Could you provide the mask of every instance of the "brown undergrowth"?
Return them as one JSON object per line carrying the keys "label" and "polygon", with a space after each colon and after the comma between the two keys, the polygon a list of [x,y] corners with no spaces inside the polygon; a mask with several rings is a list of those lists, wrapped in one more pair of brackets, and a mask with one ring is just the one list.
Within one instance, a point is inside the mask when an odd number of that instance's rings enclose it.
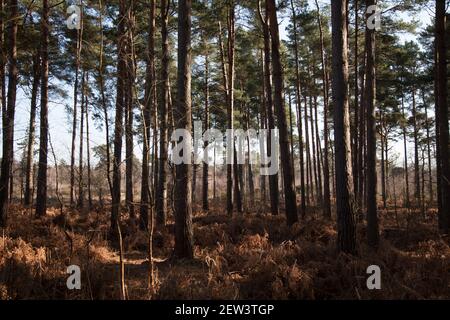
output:
{"label": "brown undergrowth", "polygon": [[[436,233],[435,212],[431,211],[426,217],[402,209],[381,211],[381,235],[380,246],[376,252],[365,246],[365,224],[358,224],[358,256],[338,254],[335,247],[336,232],[334,223],[325,220],[313,213],[290,228],[286,226],[284,217],[249,213],[231,218],[213,209],[207,214],[199,211],[194,218],[195,259],[178,261],[170,259],[174,241],[172,234],[173,226],[171,222],[161,230],[155,230],[154,243],[155,279],[152,298],[157,299],[437,299],[450,298],[450,254],[449,239]],[[108,211],[99,209],[90,213],[81,214],[76,211],[68,211],[64,229],[57,218],[60,212],[50,209],[47,218],[37,219],[31,216],[29,210],[14,205],[9,218],[10,224],[0,237],[0,299],[119,299],[118,253],[107,242]],[[144,299],[148,297],[147,280],[148,260],[146,255],[148,239],[147,233],[139,231],[136,223],[125,216],[122,222],[124,235],[126,292],[129,299]],[[68,290],[66,286],[66,267],[72,264],[79,265],[82,271],[82,290]],[[382,290],[368,290],[366,286],[366,270],[369,265],[379,265],[382,273]]]}

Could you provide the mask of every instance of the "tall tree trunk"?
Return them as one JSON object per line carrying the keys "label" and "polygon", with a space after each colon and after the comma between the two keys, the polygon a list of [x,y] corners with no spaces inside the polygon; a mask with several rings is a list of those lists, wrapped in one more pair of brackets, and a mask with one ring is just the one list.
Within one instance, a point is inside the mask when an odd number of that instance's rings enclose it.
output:
{"label": "tall tree trunk", "polygon": [[291,158],[289,151],[289,141],[287,129],[287,124],[286,113],[283,101],[283,72],[280,53],[280,43],[275,0],[266,0],[266,8],[270,23],[269,22],[272,45],[272,64],[274,84],[274,105],[276,110],[279,129],[280,147],[285,199],[285,207],[287,222],[288,225],[293,225],[298,219],[296,197],[293,180],[293,170]]}
{"label": "tall tree trunk", "polygon": [[331,217],[330,187],[329,160],[329,151],[328,128],[328,114],[329,108],[328,93],[329,89],[327,70],[326,65],[326,61],[324,45],[322,23],[320,13],[320,8],[318,4],[317,0],[315,2],[318,14],[318,19],[320,42],[321,57],[322,77],[322,86],[324,105],[323,115],[324,127],[323,136],[324,134],[324,162],[323,166],[324,180],[324,194],[323,213],[324,217],[330,219]]}
{"label": "tall tree trunk", "polygon": [[[91,158],[90,151],[90,141],[89,118],[89,103],[88,96],[89,98],[88,91],[85,94],[85,105],[86,127],[86,145],[87,167],[87,180],[88,202],[88,213],[91,209],[93,204],[92,195],[91,181],[92,181],[91,165],[90,158]],[[86,76],[86,84],[85,84],[87,91],[89,87],[89,74],[87,71]]]}
{"label": "tall tree trunk", "polygon": [[121,195],[121,168],[122,150],[123,128],[124,104],[124,81],[126,70],[126,66],[125,61],[126,57],[125,46],[125,0],[120,0],[119,3],[118,30],[117,44],[118,58],[116,92],[116,102],[114,142],[113,176],[112,208],[111,215],[110,234],[113,241],[118,240],[118,224],[120,219]]}
{"label": "tall tree trunk", "polygon": [[316,203],[315,203],[318,207],[320,204],[320,192],[318,178],[318,174],[319,174],[317,162],[318,162],[316,144],[316,139],[314,127],[313,108],[313,100],[312,95],[310,95],[309,100],[310,119],[311,131],[312,152],[313,167],[314,177],[314,181],[316,197],[315,199]]}
{"label": "tall tree trunk", "polygon": [[159,169],[156,203],[156,220],[159,225],[165,225],[167,212],[167,163],[168,151],[167,147],[168,133],[167,127],[168,117],[169,91],[169,51],[168,26],[168,19],[170,7],[170,2],[166,0],[162,0],[161,4],[162,20],[161,26],[162,46],[161,93],[161,102],[159,110],[160,115],[159,119],[160,129],[160,139],[159,162],[158,170]]}
{"label": "tall tree trunk", "polygon": [[[236,205],[236,209],[238,213],[242,213],[242,200],[240,180],[240,173],[239,166],[237,162],[237,153],[234,138],[234,94],[235,72],[235,5],[234,0],[232,0],[230,4],[228,16],[228,24],[227,22],[228,30],[228,77],[227,75],[228,83],[228,128],[233,133],[230,138],[231,140],[227,142],[229,148],[233,148],[233,187],[233,194]],[[233,212],[228,211],[229,214]]]}
{"label": "tall tree trunk", "polygon": [[439,182],[438,186],[440,190],[438,192],[440,197],[439,216],[439,229],[444,233],[448,233],[450,226],[450,200],[447,198],[450,193],[450,180],[449,145],[448,105],[447,68],[447,56],[446,58],[447,49],[446,40],[449,40],[446,36],[446,12],[445,1],[441,0],[436,0],[435,35],[435,54],[436,58],[435,87],[437,89],[435,93],[436,119],[436,128],[439,153],[437,159],[439,172],[438,176]]}
{"label": "tall tree trunk", "polygon": [[106,156],[106,175],[110,194],[112,197],[111,165],[110,137],[110,127],[109,122],[108,109],[106,101],[104,81],[103,75],[104,69],[103,59],[104,45],[103,20],[103,7],[102,2],[103,1],[99,0],[99,27],[101,30],[101,38],[99,56],[99,66],[98,73],[101,101],[105,126],[105,134]]}
{"label": "tall tree trunk", "polygon": [[36,118],[37,104],[40,80],[40,57],[39,53],[35,53],[33,57],[33,79],[31,100],[30,113],[29,127],[28,131],[27,152],[25,179],[24,202],[24,206],[29,206],[33,203],[32,190],[33,175],[32,171],[33,167],[33,160],[35,137]]}
{"label": "tall tree trunk", "polygon": [[[359,0],[354,0],[354,16],[355,14],[354,31],[355,34],[354,39],[354,103],[354,112],[353,135],[352,157],[353,165],[353,181],[355,196],[358,195],[359,185],[358,185],[361,172],[359,171],[358,158],[360,154],[359,147],[359,107],[359,79],[358,74],[359,70],[358,65],[358,57],[359,53],[358,49],[359,29]],[[356,207],[358,211],[360,211],[359,202],[360,199],[356,199]]]}
{"label": "tall tree trunk", "polygon": [[[370,14],[366,12],[366,34],[365,38],[366,54],[366,66],[365,70],[366,74],[365,81],[365,101],[367,113],[367,172],[366,176],[367,182],[367,234],[369,246],[374,248],[378,247],[379,237],[377,207],[376,199],[377,193],[376,152],[376,135],[375,112],[376,89],[375,50],[375,30],[368,27],[368,21]],[[366,7],[376,4],[377,0],[366,0]]]}
{"label": "tall tree trunk", "polygon": [[47,187],[48,139],[49,130],[48,125],[48,85],[49,69],[48,54],[49,32],[49,11],[48,0],[43,0],[41,24],[41,98],[40,121],[40,139],[39,162],[37,186],[36,216],[40,217],[46,215],[47,199]]}
{"label": "tall tree trunk", "polygon": [[[143,136],[144,140],[143,144],[142,165],[141,196],[140,217],[139,224],[141,230],[147,230],[149,225],[149,210],[151,210],[150,195],[150,169],[149,165],[150,161],[150,152],[151,116],[152,108],[155,108],[153,101],[155,89],[155,31],[156,25],[155,20],[156,0],[151,0],[150,4],[148,37],[147,50],[147,57],[145,93],[143,112]],[[166,4],[166,0],[162,0],[162,4]],[[163,15],[162,23],[164,23],[164,17]]]}
{"label": "tall tree trunk", "polygon": [[336,179],[336,204],[337,218],[338,240],[338,249],[343,252],[352,253],[356,253],[356,236],[353,197],[352,172],[351,159],[350,122],[348,102],[348,70],[347,47],[347,31],[346,18],[347,20],[346,0],[337,0],[331,2],[332,24],[332,43],[333,63],[332,82],[334,105],[334,133],[335,155]]}
{"label": "tall tree trunk", "polygon": [[432,159],[431,154],[431,149],[430,120],[428,117],[428,111],[427,102],[425,98],[425,92],[426,91],[422,90],[422,99],[425,110],[426,133],[427,145],[427,153],[428,175],[428,182],[429,202],[431,206],[433,202],[433,185],[432,170],[431,163]]}
{"label": "tall tree trunk", "polygon": [[[267,116],[267,110],[266,106],[267,102],[266,97],[266,92],[265,81],[263,79],[262,83],[262,93],[260,106],[260,129],[263,130],[267,129],[267,124],[266,120]],[[265,211],[266,203],[266,175],[260,174],[261,196],[260,199],[263,210]],[[264,58],[264,51],[265,50],[261,49],[261,55],[260,53],[261,63],[261,75],[262,79],[266,78],[265,77]],[[260,155],[265,151],[262,143],[260,143]],[[264,170],[264,166],[262,163],[261,166],[260,173]],[[258,7],[260,11],[260,6],[258,6]]]}
{"label": "tall tree trunk", "polygon": [[317,162],[317,169],[318,183],[317,190],[319,203],[319,207],[322,207],[323,203],[323,198],[322,179],[322,175],[321,166],[323,165],[322,152],[321,143],[319,134],[318,121],[317,100],[317,96],[314,96],[314,124],[317,153],[316,152]]}
{"label": "tall tree trunk", "polygon": [[78,88],[79,84],[79,74],[81,54],[82,50],[83,36],[83,20],[81,15],[80,25],[80,29],[76,31],[77,36],[76,41],[75,73],[75,79],[73,91],[73,109],[72,130],[71,153],[70,178],[70,205],[73,206],[75,202],[75,155],[76,143],[77,117]]}
{"label": "tall tree trunk", "polygon": [[420,173],[419,150],[418,131],[417,122],[417,112],[415,95],[417,90],[413,87],[412,92],[412,107],[413,123],[413,127],[414,133],[413,131],[414,143],[414,176],[415,190],[414,194],[415,200],[415,204],[418,208],[420,205],[421,194],[420,189]]}
{"label": "tall tree trunk", "polygon": [[[204,118],[204,130],[209,130],[209,54],[207,46],[208,45],[205,37],[203,41],[205,48],[205,75],[204,82],[205,80],[204,87],[205,103]],[[203,162],[202,189],[202,204],[203,210],[208,211],[209,209],[208,197],[209,168],[209,161]],[[204,146],[205,150],[208,146],[208,141],[204,141]],[[206,160],[208,160],[208,154],[205,154]]]}
{"label": "tall tree trunk", "polygon": [[[294,150],[293,125],[293,118],[292,101],[292,97],[290,92],[288,90],[288,96],[289,116],[289,127],[290,151],[292,163],[293,172],[294,190],[296,190],[295,179],[295,167],[294,158],[295,160],[294,154]],[[249,114],[247,111],[247,115]],[[250,153],[250,148],[249,151]]]}
{"label": "tall tree trunk", "polygon": [[134,126],[134,107],[135,99],[134,86],[136,70],[135,62],[134,41],[135,16],[134,13],[134,0],[130,0],[128,3],[127,14],[127,48],[126,71],[126,77],[125,81],[127,89],[125,91],[125,105],[126,109],[125,124],[125,136],[126,172],[125,176],[126,200],[127,209],[131,218],[135,217],[134,204],[134,185],[133,180],[134,152],[133,138],[134,134],[133,130]]}
{"label": "tall tree trunk", "polygon": [[[266,96],[266,108],[268,124],[268,129],[272,131],[275,127],[275,121],[273,111],[272,86],[272,81],[270,65],[271,65],[270,46],[270,35],[269,26],[270,22],[268,17],[267,6],[266,7],[266,13],[264,18],[263,18],[260,7],[258,10],[263,29],[264,45],[264,57],[263,66],[265,75],[264,78],[264,84]],[[279,211],[279,201],[278,178],[278,172],[277,174],[269,175],[269,190],[270,196],[271,212],[273,215],[277,215]],[[267,152],[272,155],[271,144],[271,136],[270,132],[267,136]]]}
{"label": "tall tree trunk", "polygon": [[1,166],[0,189],[0,227],[6,227],[9,207],[9,198],[8,200],[10,186],[9,183],[11,169],[13,160],[12,155],[14,124],[18,76],[17,59],[17,48],[16,46],[19,14],[18,9],[18,4],[17,0],[11,0],[9,3],[9,21],[7,30],[8,38],[8,92],[6,110],[3,107],[3,116],[5,120],[3,124],[3,154]]}
{"label": "tall tree trunk", "polygon": [[80,115],[80,126],[79,155],[78,178],[78,208],[83,210],[84,204],[84,186],[83,165],[84,167],[83,160],[84,128],[85,106],[86,89],[85,78],[85,69],[82,72],[81,96]]}
{"label": "tall tree trunk", "polygon": [[[408,164],[407,143],[407,139],[406,124],[404,124],[402,130],[403,140],[404,158],[405,190],[405,195],[404,206],[408,208],[409,208],[410,204],[409,191],[409,183]],[[406,122],[406,115],[405,111],[404,102],[403,91],[402,93],[401,102],[402,112],[402,116],[405,120]]]}
{"label": "tall tree trunk", "polygon": [[[176,123],[176,128],[181,128],[186,130],[192,132],[191,112],[192,114],[191,102],[191,22],[192,0],[180,0],[178,4],[178,54],[177,103],[174,109],[173,116]],[[189,162],[176,165],[176,174],[174,195],[175,221],[175,242],[174,255],[181,258],[193,258],[193,240],[192,217],[191,192],[191,182],[192,166]],[[185,143],[183,151],[191,155],[191,144],[183,141]]]}

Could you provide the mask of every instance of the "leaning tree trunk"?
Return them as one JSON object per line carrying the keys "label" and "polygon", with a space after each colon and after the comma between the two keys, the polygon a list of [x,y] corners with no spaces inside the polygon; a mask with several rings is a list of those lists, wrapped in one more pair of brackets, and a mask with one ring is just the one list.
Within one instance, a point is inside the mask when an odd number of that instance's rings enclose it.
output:
{"label": "leaning tree trunk", "polygon": [[272,64],[274,84],[274,105],[276,110],[278,121],[280,140],[280,148],[285,198],[285,207],[287,222],[288,226],[294,224],[298,219],[296,197],[293,180],[293,170],[291,158],[289,151],[289,139],[287,129],[287,123],[285,107],[283,101],[283,72],[281,63],[279,34],[275,0],[266,0],[267,12],[269,19],[270,31],[272,43]]}
{"label": "leaning tree trunk", "polygon": [[[376,134],[375,111],[376,88],[375,69],[375,30],[366,26],[365,37],[366,54],[365,101],[367,113],[367,170],[366,178],[367,180],[367,236],[369,246],[374,248],[378,247],[379,237],[377,207],[376,199],[377,193],[376,152]],[[366,6],[376,5],[377,0],[366,0]],[[371,14],[366,13],[366,24]]]}
{"label": "leaning tree trunk", "polygon": [[332,51],[333,57],[332,80],[332,84],[334,104],[334,134],[335,154],[336,188],[336,204],[338,239],[338,249],[343,252],[352,253],[356,253],[356,237],[352,182],[352,178],[350,128],[349,129],[350,122],[348,100],[348,70],[347,47],[347,26],[346,21],[347,17],[346,0],[336,0],[331,2],[332,34]]}
{"label": "leaning tree trunk", "polygon": [[49,32],[49,11],[48,0],[43,0],[43,7],[41,25],[41,76],[42,74],[41,83],[41,99],[40,122],[40,141],[39,162],[37,184],[36,216],[40,217],[46,215],[47,197],[47,187],[48,139],[48,83],[49,71],[48,54]]}
{"label": "leaning tree trunk", "polygon": [[[192,133],[192,123],[191,116],[192,112],[191,103],[191,66],[192,62],[191,53],[191,22],[192,0],[180,0],[178,4],[178,55],[177,102],[173,111],[173,116],[176,123],[176,128],[184,129]],[[193,252],[192,206],[191,201],[191,181],[192,167],[191,163],[182,163],[176,165],[176,173],[174,193],[175,237],[175,241],[174,256],[181,258],[193,258]],[[181,156],[186,153],[190,155],[192,150],[191,143],[183,140],[184,146]]]}

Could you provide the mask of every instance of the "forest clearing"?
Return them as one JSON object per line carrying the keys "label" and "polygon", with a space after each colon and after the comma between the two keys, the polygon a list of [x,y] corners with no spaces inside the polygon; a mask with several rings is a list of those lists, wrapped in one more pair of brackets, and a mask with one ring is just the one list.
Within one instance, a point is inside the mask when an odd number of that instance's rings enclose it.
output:
{"label": "forest clearing", "polygon": [[448,0],[330,0],[176,0],[114,0],[110,1],[0,0],[0,87],[2,156],[0,174],[0,300],[353,300],[394,299],[409,300],[450,299],[450,187],[448,67],[450,29]]}

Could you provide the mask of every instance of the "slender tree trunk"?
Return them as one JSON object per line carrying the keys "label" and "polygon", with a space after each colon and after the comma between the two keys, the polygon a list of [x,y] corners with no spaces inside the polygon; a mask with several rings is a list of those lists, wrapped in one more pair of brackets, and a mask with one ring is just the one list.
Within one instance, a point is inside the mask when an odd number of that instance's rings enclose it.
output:
{"label": "slender tree trunk", "polygon": [[328,80],[325,54],[322,23],[320,13],[320,8],[318,4],[317,0],[315,0],[316,7],[318,12],[318,19],[320,42],[321,57],[322,77],[322,85],[324,105],[323,117],[324,119],[324,129],[323,133],[324,137],[324,162],[323,166],[324,178],[324,194],[323,213],[324,217],[330,219],[331,217],[330,187],[329,164],[329,156],[328,123],[328,111],[329,107],[328,100]]}
{"label": "slender tree trunk", "polygon": [[322,159],[322,151],[319,133],[318,125],[317,96],[314,96],[314,122],[316,145],[317,151],[316,155],[317,161],[317,174],[318,180],[317,191],[318,195],[319,207],[322,207],[323,203],[323,197],[322,178],[322,174],[321,167],[323,162]]}
{"label": "slender tree trunk", "polygon": [[439,216],[439,229],[444,233],[448,233],[450,226],[450,200],[447,198],[450,193],[450,181],[449,144],[448,103],[447,55],[447,47],[446,40],[448,40],[448,36],[446,36],[446,12],[445,1],[441,0],[436,0],[435,35],[435,53],[436,57],[435,88],[437,89],[435,93],[436,119],[436,127],[438,146],[439,151],[437,160],[439,170],[438,174],[439,182],[439,188],[438,192],[440,197]]}
{"label": "slender tree trunk", "polygon": [[110,137],[110,127],[109,122],[108,109],[106,101],[104,81],[103,75],[104,69],[103,59],[104,45],[103,20],[103,9],[102,2],[103,1],[99,0],[99,27],[101,30],[101,37],[99,57],[99,68],[98,73],[101,101],[105,126],[105,133],[106,155],[106,175],[110,194],[112,197],[111,165]]}
{"label": "slender tree trunk", "polygon": [[117,44],[118,58],[116,92],[116,104],[115,121],[114,144],[113,179],[112,207],[111,216],[110,234],[113,241],[118,240],[118,224],[120,219],[121,195],[121,168],[122,150],[123,128],[124,104],[124,76],[126,72],[125,67],[126,52],[125,51],[125,0],[120,0],[119,3],[118,32],[118,40]]}
{"label": "slender tree trunk", "polygon": [[[405,180],[405,202],[404,206],[408,209],[410,205],[409,190],[409,183],[408,164],[407,143],[407,139],[406,124],[404,124],[402,129],[403,139],[404,162]],[[402,112],[402,116],[406,121],[406,117],[404,105],[404,101],[403,92],[402,94],[401,101]]]}
{"label": "slender tree trunk", "polygon": [[[178,55],[177,104],[175,105],[173,116],[176,123],[176,128],[182,128],[192,133],[191,112],[192,114],[191,103],[191,23],[192,0],[180,0],[178,4]],[[175,244],[174,255],[180,258],[193,258],[193,240],[192,217],[191,192],[191,182],[192,166],[189,162],[176,165],[176,174],[174,195],[175,219]],[[191,147],[190,143],[185,143],[183,151],[191,155]]]}
{"label": "slender tree trunk", "polygon": [[135,16],[134,11],[134,0],[130,0],[128,3],[127,14],[127,35],[126,39],[127,43],[126,75],[125,84],[126,82],[125,99],[126,114],[125,119],[125,136],[126,172],[125,176],[126,200],[127,209],[131,218],[135,217],[134,204],[134,181],[133,177],[134,155],[134,138],[133,140],[134,132],[134,107],[135,99],[134,86],[136,70],[135,62],[134,41]]}
{"label": "slender tree trunk", "polygon": [[48,142],[48,85],[49,69],[48,54],[49,32],[49,8],[47,0],[43,0],[41,24],[41,102],[40,117],[40,140],[39,163],[37,185],[36,216],[40,217],[46,215],[47,199],[47,184]]}
{"label": "slender tree trunk", "polygon": [[168,118],[169,88],[169,51],[168,26],[168,18],[170,7],[170,2],[166,0],[162,0],[161,4],[162,20],[161,28],[162,42],[162,49],[161,90],[161,102],[159,110],[160,115],[159,119],[160,129],[160,139],[159,162],[158,170],[159,170],[156,202],[157,220],[158,225],[164,225],[166,221],[167,209],[167,162],[168,152],[167,148],[168,134],[167,126]]}
{"label": "slender tree trunk", "polygon": [[[93,204],[92,195],[91,181],[92,179],[91,167],[90,156],[91,158],[90,149],[90,141],[89,118],[89,107],[88,92],[86,92],[85,95],[85,105],[86,127],[86,144],[87,166],[87,179],[88,201],[88,206],[89,212],[91,209]],[[89,88],[89,74],[87,71],[86,76],[86,88]]]}
{"label": "slender tree trunk", "polygon": [[[353,177],[354,191],[356,196],[359,192],[359,177],[361,173],[359,170],[359,166],[358,164],[359,160],[358,158],[360,154],[359,149],[360,148],[359,143],[359,107],[359,79],[358,74],[359,70],[358,65],[358,57],[359,53],[358,49],[359,31],[359,0],[354,0],[354,16],[355,14],[354,31],[355,34],[354,39],[354,103],[354,112],[353,135],[352,157],[353,165]],[[358,198],[356,201],[357,210],[360,211],[360,202]]]}
{"label": "slender tree trunk", "polygon": [[[369,246],[376,248],[379,242],[378,219],[376,198],[377,194],[376,152],[376,135],[375,112],[376,89],[375,66],[375,30],[366,26],[365,37],[366,55],[365,100],[367,115],[367,172],[366,176],[367,182],[367,234]],[[366,0],[366,7],[376,4],[377,0]],[[366,25],[370,15],[366,11]]]}
{"label": "slender tree trunk", "polygon": [[76,144],[77,118],[77,108],[78,96],[79,76],[80,62],[82,49],[83,37],[83,20],[81,15],[80,25],[80,29],[77,30],[76,46],[75,69],[75,79],[73,91],[73,107],[72,134],[71,155],[70,178],[70,205],[73,206],[75,202],[75,154]]}
{"label": "slender tree trunk", "polygon": [[420,171],[419,152],[419,148],[417,120],[417,113],[416,106],[415,93],[416,90],[413,86],[412,93],[412,104],[413,122],[413,126],[414,134],[413,132],[414,140],[414,176],[415,190],[414,194],[415,200],[415,204],[418,208],[420,205],[421,194],[420,189]]}
{"label": "slender tree trunk", "polygon": [[289,153],[289,141],[287,129],[287,124],[286,113],[283,101],[283,71],[281,63],[279,34],[275,0],[266,0],[266,8],[268,17],[270,22],[269,24],[272,43],[272,64],[274,84],[274,104],[278,120],[280,140],[280,152],[284,185],[285,205],[286,216],[288,225],[291,225],[298,221],[297,211],[296,194],[295,194],[293,178],[293,170],[291,156]]}
{"label": "slender tree trunk", "polygon": [[[295,179],[295,167],[294,158],[295,160],[294,153],[294,149],[293,128],[293,119],[292,100],[291,94],[288,90],[288,96],[289,116],[289,125],[290,151],[292,163],[293,172],[293,176],[294,190],[296,190]],[[248,111],[247,114],[248,116]],[[250,153],[250,148],[249,151]]]}
{"label": "slender tree trunk", "polygon": [[428,178],[429,202],[431,206],[432,204],[434,199],[433,198],[433,183],[432,172],[431,163],[432,159],[431,154],[431,147],[430,126],[430,121],[428,117],[428,111],[427,102],[425,98],[425,93],[426,92],[422,91],[422,99],[425,110],[426,133],[427,145],[427,150]]}
{"label": "slender tree trunk", "polygon": [[85,72],[83,69],[82,74],[81,94],[80,117],[80,126],[79,155],[78,178],[78,208],[83,210],[84,204],[84,187],[83,166],[84,166],[83,161],[84,128],[85,106],[85,97],[86,93],[85,82]]}
{"label": "slender tree trunk", "polygon": [[315,203],[318,207],[320,203],[320,198],[319,194],[320,192],[318,180],[318,172],[319,174],[317,163],[318,160],[317,157],[316,140],[314,127],[313,108],[313,100],[311,94],[309,97],[310,123],[311,127],[312,156],[313,164],[313,169],[314,181],[316,197],[315,198]]}
{"label": "slender tree trunk", "polygon": [[227,77],[228,81],[228,128],[233,133],[227,146],[233,148],[233,166],[232,164],[233,172],[233,194],[236,205],[236,209],[238,213],[242,213],[242,199],[240,182],[240,173],[239,166],[237,162],[237,155],[234,137],[234,94],[235,72],[235,2],[232,0],[230,4],[228,16],[228,24],[227,22],[228,30],[228,75]]}
{"label": "slender tree trunk", "polygon": [[[267,124],[266,120],[267,116],[266,107],[267,103],[266,96],[266,92],[265,81],[263,79],[262,83],[262,90],[260,114],[260,129],[263,130],[267,129]],[[265,210],[267,198],[266,200],[266,175],[260,174],[261,194],[261,199],[260,199],[262,207]],[[261,55],[260,53],[261,61],[261,75],[262,79],[266,78],[265,77],[264,58],[264,51],[265,50],[261,49]],[[260,143],[260,152],[261,156],[265,151],[262,143]],[[264,166],[262,163],[260,173],[262,172]],[[258,8],[260,14],[260,5]]]}
{"label": "slender tree trunk", "polygon": [[[205,48],[205,77],[204,82],[205,80],[204,87],[205,103],[204,118],[204,130],[209,130],[209,53],[207,48],[208,44],[205,37],[203,40]],[[202,204],[203,210],[208,211],[209,209],[209,198],[208,194],[209,188],[209,161],[205,161],[203,164],[203,172],[202,181],[203,179],[202,188]],[[204,145],[205,151],[208,146],[208,142],[205,140]],[[208,160],[208,154],[204,154],[205,160]]]}
{"label": "slender tree trunk", "polygon": [[[263,27],[264,47],[264,57],[263,66],[265,75],[264,78],[264,82],[266,97],[266,108],[268,124],[268,129],[272,131],[275,127],[275,121],[273,111],[272,86],[272,81],[270,65],[271,65],[270,46],[270,41],[269,20],[267,10],[264,18],[263,18],[260,7],[259,9],[259,16]],[[277,174],[269,175],[269,190],[270,196],[271,212],[273,215],[277,215],[279,211],[279,201],[278,178],[278,172]],[[270,155],[272,153],[271,146],[271,135],[269,131],[267,138],[267,151]]]}
{"label": "slender tree trunk", "polygon": [[33,57],[33,79],[31,100],[30,115],[29,127],[28,131],[27,152],[25,179],[24,202],[24,206],[30,206],[33,202],[32,194],[33,168],[33,157],[34,151],[36,119],[37,103],[39,89],[40,79],[40,55],[36,52]]}
{"label": "slender tree trunk", "polygon": [[359,77],[361,90],[360,91],[360,102],[361,109],[359,113],[359,128],[358,157],[357,156],[358,163],[359,179],[358,183],[357,198],[357,207],[358,221],[362,222],[364,218],[363,212],[366,207],[366,199],[365,195],[367,190],[366,185],[365,173],[367,154],[366,141],[367,137],[366,130],[366,120],[367,116],[365,98],[365,78],[366,50],[364,45],[363,62],[363,66],[359,70]]}
{"label": "slender tree trunk", "polygon": [[[142,165],[141,196],[140,217],[139,224],[141,230],[147,230],[149,225],[149,212],[151,204],[150,201],[150,169],[149,165],[150,161],[150,136],[151,132],[150,128],[151,124],[151,114],[152,110],[155,106],[153,104],[155,81],[155,30],[156,26],[155,22],[156,0],[151,0],[150,4],[149,23],[147,51],[146,81],[143,111],[143,134],[144,140],[143,144]],[[166,0],[162,0],[162,4],[166,2]],[[162,22],[164,25],[164,16]]]}
{"label": "slender tree trunk", "polygon": [[347,47],[347,31],[346,18],[347,20],[346,0],[337,0],[332,2],[332,27],[333,79],[332,83],[334,104],[334,132],[336,179],[336,204],[337,218],[338,240],[338,249],[343,252],[356,253],[356,236],[353,198],[353,194],[351,156],[350,125],[348,101],[348,70]]}

